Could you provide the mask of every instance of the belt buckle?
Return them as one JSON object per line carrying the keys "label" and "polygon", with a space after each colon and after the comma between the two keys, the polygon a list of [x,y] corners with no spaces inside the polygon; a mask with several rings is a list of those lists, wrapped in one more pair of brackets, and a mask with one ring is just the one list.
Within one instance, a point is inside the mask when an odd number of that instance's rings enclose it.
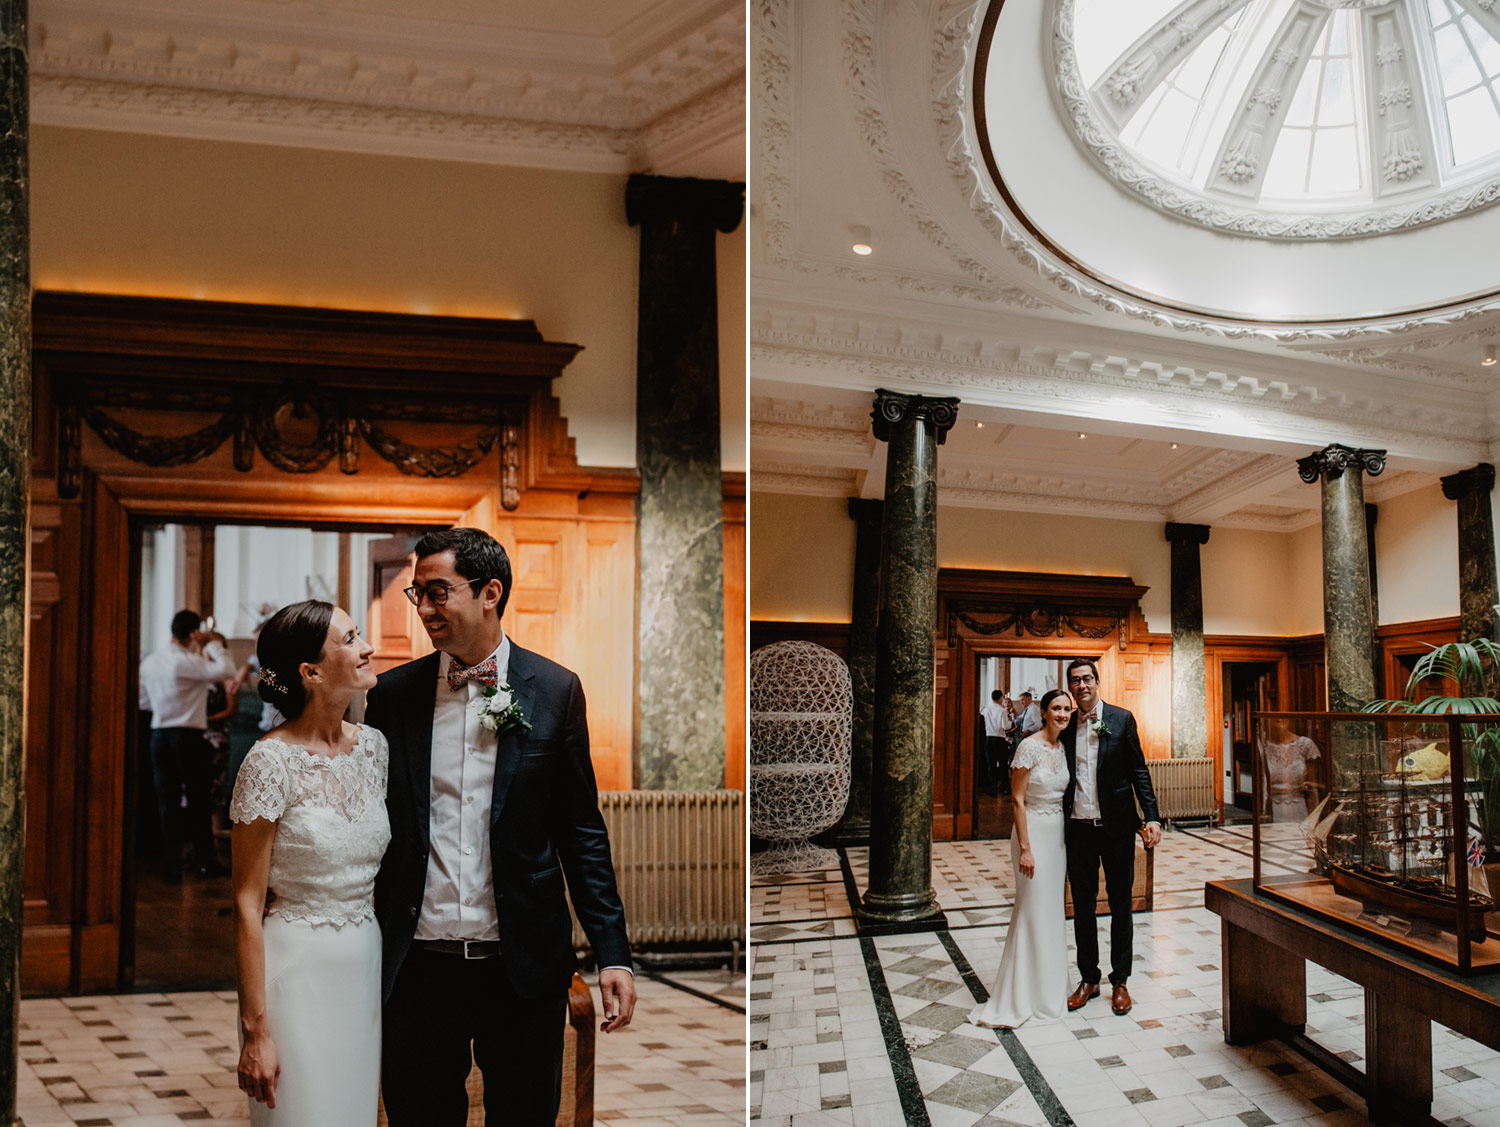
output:
{"label": "belt buckle", "polygon": [[477,948],[484,941],[478,940],[470,940],[466,939],[461,941],[463,944],[463,956],[465,960],[479,960],[487,957],[479,953],[472,955],[469,953],[471,943]]}

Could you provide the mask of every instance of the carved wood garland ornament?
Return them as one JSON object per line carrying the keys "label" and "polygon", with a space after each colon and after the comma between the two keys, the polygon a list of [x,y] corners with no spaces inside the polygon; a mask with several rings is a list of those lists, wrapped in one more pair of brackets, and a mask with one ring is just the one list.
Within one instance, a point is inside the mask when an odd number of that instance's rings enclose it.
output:
{"label": "carved wood garland ornament", "polygon": [[[456,410],[437,407],[415,411],[389,405],[358,407],[317,389],[287,383],[258,402],[249,402],[246,393],[225,410],[227,396],[164,393],[146,396],[109,388],[87,388],[89,403],[84,403],[85,388],[73,387],[64,392],[59,416],[58,489],[63,498],[77,497],[81,486],[81,422],[86,422],[110,449],[139,464],[157,468],[179,467],[207,458],[233,437],[235,470],[246,473],[253,469],[255,449],[281,471],[298,474],[318,472],[337,456],[343,474],[358,473],[361,437],[369,448],[404,474],[435,478],[460,476],[479,464],[500,441],[502,445],[502,507],[511,512],[519,506],[520,427],[515,420],[498,417],[510,411],[494,406]],[[405,442],[374,421],[395,416],[436,422],[463,422],[485,414],[495,418],[470,441],[446,446],[419,446]],[[187,411],[224,410],[219,419],[185,435],[151,436],[106,414],[105,407]],[[288,442],[278,418],[288,407],[293,418],[317,417],[317,429],[311,443]]]}
{"label": "carved wood garland ornament", "polygon": [[[1084,638],[1100,639],[1116,633],[1118,649],[1123,650],[1127,644],[1128,609],[1105,611],[1098,608],[1074,608],[1046,602],[1018,601],[1003,605],[987,604],[983,606],[950,604],[948,619],[948,642],[950,646],[957,644],[957,628],[959,624],[980,635],[993,636],[1013,629],[1016,637],[1065,637],[1067,629]],[[991,621],[978,618],[982,615],[998,617]]]}

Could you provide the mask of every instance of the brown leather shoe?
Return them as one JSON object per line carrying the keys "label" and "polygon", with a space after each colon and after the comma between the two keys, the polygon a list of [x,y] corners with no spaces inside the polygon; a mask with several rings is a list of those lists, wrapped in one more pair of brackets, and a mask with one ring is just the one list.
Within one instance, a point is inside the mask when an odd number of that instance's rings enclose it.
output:
{"label": "brown leather shoe", "polygon": [[1081,982],[1068,998],[1067,1003],[1068,1010],[1073,1011],[1080,1009],[1088,1000],[1100,993],[1100,988],[1098,983]]}
{"label": "brown leather shoe", "polygon": [[1133,1004],[1125,984],[1121,983],[1113,987],[1111,1001],[1111,1006],[1114,1013],[1123,1016],[1131,1010]]}

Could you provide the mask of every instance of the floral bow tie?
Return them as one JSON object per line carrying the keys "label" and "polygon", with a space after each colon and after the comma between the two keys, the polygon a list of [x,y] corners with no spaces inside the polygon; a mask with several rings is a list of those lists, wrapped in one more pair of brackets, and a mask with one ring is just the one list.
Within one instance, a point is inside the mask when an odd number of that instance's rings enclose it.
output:
{"label": "floral bow tie", "polygon": [[473,667],[460,667],[456,662],[451,665],[446,675],[450,690],[457,692],[469,680],[493,689],[497,687],[498,681],[497,661],[492,655]]}

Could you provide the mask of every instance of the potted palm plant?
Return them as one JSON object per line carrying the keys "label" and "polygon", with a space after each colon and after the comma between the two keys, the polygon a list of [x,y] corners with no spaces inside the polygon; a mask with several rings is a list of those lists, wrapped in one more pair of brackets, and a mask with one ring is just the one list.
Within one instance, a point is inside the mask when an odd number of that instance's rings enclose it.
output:
{"label": "potted palm plant", "polygon": [[[1372,701],[1362,709],[1367,712],[1435,716],[1455,714],[1500,714],[1500,701],[1486,691],[1500,680],[1500,645],[1485,636],[1435,647],[1417,660],[1400,699]],[[1477,770],[1469,785],[1479,823],[1478,830],[1485,856],[1491,859],[1486,868],[1500,868],[1500,776],[1500,725],[1464,724],[1463,741]],[[1417,700],[1422,682],[1432,677],[1438,677],[1457,689],[1457,695],[1436,694]],[[1500,875],[1494,875],[1489,886],[1500,889]]]}

